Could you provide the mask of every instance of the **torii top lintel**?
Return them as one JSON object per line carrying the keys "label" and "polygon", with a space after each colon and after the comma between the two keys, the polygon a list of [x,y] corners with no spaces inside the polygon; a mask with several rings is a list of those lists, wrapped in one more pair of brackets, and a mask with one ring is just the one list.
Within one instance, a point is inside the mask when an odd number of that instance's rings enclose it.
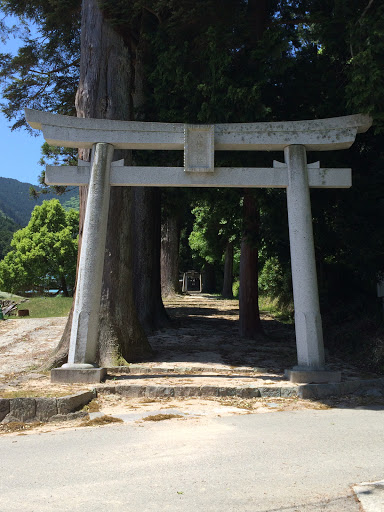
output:
{"label": "torii top lintel", "polygon": [[25,109],[26,120],[33,128],[42,130],[45,140],[52,145],[76,148],[91,148],[96,142],[111,143],[117,149],[184,150],[187,130],[196,128],[211,130],[215,150],[279,151],[290,145],[304,145],[308,151],[323,151],[347,149],[352,145],[357,134],[367,131],[373,122],[370,116],[361,114],[317,120],[278,122],[243,123],[218,124],[209,126],[199,125],[187,125],[180,123],[163,123],[128,121],[120,121],[103,119],[81,118]]}

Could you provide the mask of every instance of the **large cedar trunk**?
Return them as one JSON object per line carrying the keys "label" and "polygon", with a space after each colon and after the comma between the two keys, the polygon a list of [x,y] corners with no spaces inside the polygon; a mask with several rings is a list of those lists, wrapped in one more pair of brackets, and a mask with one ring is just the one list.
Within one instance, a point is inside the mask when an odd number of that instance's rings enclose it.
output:
{"label": "large cedar trunk", "polygon": [[[135,187],[133,191],[133,208],[134,216],[133,220],[134,276],[134,298],[139,320],[144,329],[148,333],[169,324],[169,318],[162,303],[161,288],[160,251],[161,237],[161,193],[159,188],[151,187]],[[142,120],[142,111],[145,100],[145,66],[144,62],[147,49],[147,38],[141,34],[152,15],[144,9],[141,14],[138,40],[131,45],[135,53],[135,57],[132,98],[132,102],[135,118]]]}
{"label": "large cedar trunk", "polygon": [[215,293],[216,291],[216,276],[215,267],[214,265],[207,262],[204,265],[202,280],[202,289],[203,293]]}
{"label": "large cedar trunk", "polygon": [[[112,187],[110,204],[99,321],[99,364],[105,366],[143,359],[151,355],[152,351],[138,319],[134,303],[132,286],[133,280],[132,241],[131,223],[132,215],[132,189],[125,187]],[[132,90],[132,61],[129,49],[121,38],[103,18],[96,0],[82,0],[80,83],[76,97],[77,117],[129,120],[133,117],[131,96]],[[63,362],[67,357],[72,316],[71,312],[61,341],[49,363],[51,367]],[[131,152],[115,151],[114,160],[124,158],[126,165],[131,163]],[[81,201],[81,211],[80,236],[84,215],[84,202]],[[89,160],[88,152],[83,152],[83,159]]]}
{"label": "large cedar trunk", "polygon": [[224,265],[224,276],[222,294],[223,298],[233,299],[233,257],[234,251],[233,246],[233,242],[228,242],[226,246]]}
{"label": "large cedar trunk", "polygon": [[158,328],[169,324],[169,318],[164,307],[161,296],[160,261],[160,242],[161,222],[160,189],[152,187],[138,187],[133,189],[134,197],[134,221],[133,228],[134,238],[133,242],[134,254],[134,297],[139,319],[146,332],[150,332]]}
{"label": "large cedar trunk", "polygon": [[240,273],[239,308],[239,330],[240,336],[247,338],[256,338],[262,331],[260,317],[258,300],[259,296],[258,291],[258,246],[257,241],[260,229],[260,214],[257,202],[253,195],[250,191],[246,191],[244,196],[243,213],[243,234],[241,242]]}
{"label": "large cedar trunk", "polygon": [[177,215],[173,215],[169,214],[165,219],[161,227],[161,288],[162,296],[165,297],[174,295],[180,292],[179,285],[179,255],[180,233],[180,227]]}

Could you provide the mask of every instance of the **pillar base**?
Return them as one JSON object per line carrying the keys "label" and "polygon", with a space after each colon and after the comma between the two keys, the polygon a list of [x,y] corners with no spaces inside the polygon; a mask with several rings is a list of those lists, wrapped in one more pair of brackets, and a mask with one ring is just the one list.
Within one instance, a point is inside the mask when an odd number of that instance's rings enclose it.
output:
{"label": "pillar base", "polygon": [[76,365],[58,368],[51,369],[51,383],[84,383],[88,384],[95,383],[99,383],[105,379],[107,372],[107,368],[97,368],[93,367],[87,368],[78,368]]}
{"label": "pillar base", "polygon": [[336,383],[341,382],[341,371],[318,370],[314,369],[302,369],[298,370],[294,369],[289,370],[285,370],[285,376],[290,382],[297,383],[304,383],[308,384],[313,383]]}

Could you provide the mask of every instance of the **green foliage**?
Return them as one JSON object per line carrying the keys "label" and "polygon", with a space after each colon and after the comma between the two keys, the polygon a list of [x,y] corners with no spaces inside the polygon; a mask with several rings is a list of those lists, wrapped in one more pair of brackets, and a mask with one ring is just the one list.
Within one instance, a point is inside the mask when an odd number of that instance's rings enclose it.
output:
{"label": "green foliage", "polygon": [[282,287],[284,278],[283,271],[276,257],[274,257],[267,260],[264,265],[259,277],[259,287],[260,291],[264,293],[273,297],[278,297],[281,292]]}
{"label": "green foliage", "polygon": [[308,2],[310,12],[309,17],[315,22],[312,26],[313,37],[318,39],[321,44],[322,56],[326,57],[328,61],[336,63],[339,69],[336,75],[338,84],[344,95],[344,104],[351,113],[358,112],[372,113],[378,131],[382,131],[384,127],[384,6],[382,2],[362,2],[358,0],[340,0],[336,2],[324,2],[320,0],[313,0]]}
{"label": "green foliage", "polygon": [[73,196],[66,201],[62,203],[63,208],[66,210],[71,210],[79,211],[79,196]]}
{"label": "green foliage", "polygon": [[[200,198],[194,201],[194,207],[191,211],[195,218],[193,228],[189,236],[189,243],[194,255],[195,259],[201,263],[206,262],[210,264],[219,263],[223,263],[223,259],[226,246],[228,242],[239,243],[241,224],[240,209],[240,201],[241,197],[236,191],[230,190],[218,190],[214,189],[200,194]],[[238,207],[234,207],[237,201]]]}
{"label": "green foliage", "polygon": [[13,234],[16,231],[21,227],[17,224],[0,211],[0,261],[4,257],[6,253],[10,251],[11,247],[11,242]]}
{"label": "green foliage", "polygon": [[[52,1],[48,0],[39,1],[31,0],[2,0],[0,7],[4,13],[19,17],[21,25],[12,30],[23,42],[16,55],[6,54],[0,54],[0,77],[2,81],[3,97],[2,111],[9,120],[15,119],[13,128],[17,128],[25,124],[23,109],[27,107],[67,114],[75,113],[73,100],[76,90],[79,77],[80,23],[81,0]],[[38,37],[32,37],[29,27],[30,22],[34,24],[34,29],[38,31]]]}
{"label": "green foliage", "polygon": [[43,289],[47,287],[53,288],[57,287],[62,289],[64,294],[68,294],[68,288],[72,288],[74,284],[76,268],[77,252],[78,212],[73,210],[65,211],[57,199],[49,201],[44,201],[42,205],[34,208],[30,221],[27,226],[14,234],[11,244],[13,250],[8,253],[0,264],[0,288],[11,292],[24,291],[30,289]]}
{"label": "green foliage", "polygon": [[259,275],[259,290],[261,294],[277,301],[277,304],[280,309],[290,308],[292,304],[293,299],[292,295],[291,274],[289,270],[282,267],[277,257],[270,257],[265,263]]}

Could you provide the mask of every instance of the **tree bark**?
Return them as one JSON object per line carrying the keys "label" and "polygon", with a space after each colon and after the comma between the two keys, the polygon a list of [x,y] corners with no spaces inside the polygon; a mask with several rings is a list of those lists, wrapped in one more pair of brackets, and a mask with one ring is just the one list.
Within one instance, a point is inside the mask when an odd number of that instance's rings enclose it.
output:
{"label": "tree bark", "polygon": [[169,318],[164,307],[161,296],[160,257],[161,210],[160,201],[160,189],[152,187],[138,187],[133,190],[134,198],[133,230],[134,236],[133,244],[134,250],[134,299],[140,322],[146,332],[150,332],[161,327],[169,325]]}
{"label": "tree bark", "polygon": [[233,299],[233,257],[234,251],[232,242],[228,242],[226,246],[225,256],[224,263],[224,276],[222,294],[223,298]]}
{"label": "tree bark", "polygon": [[66,280],[64,275],[61,275],[60,278],[60,284],[63,294],[64,297],[69,297],[69,295]]}
{"label": "tree bark", "polygon": [[248,0],[248,18],[249,38],[250,46],[253,47],[255,43],[261,39],[264,33],[266,26],[267,20],[268,4],[267,0]]}
{"label": "tree bark", "polygon": [[[134,265],[134,298],[140,322],[147,333],[169,324],[169,318],[162,303],[161,288],[160,251],[161,237],[161,193],[159,188],[135,187],[133,191],[133,204],[134,208],[133,229]],[[135,59],[133,79],[132,103],[135,119],[143,120],[142,109],[145,102],[145,57],[147,50],[147,39],[142,34],[149,17],[153,16],[144,9],[141,15],[138,40],[133,46]]]}
{"label": "tree bark", "polygon": [[[151,355],[152,351],[137,316],[132,290],[133,276],[131,218],[132,220],[132,189],[125,187],[112,187],[105,255],[102,291],[99,319],[99,345],[98,364],[108,366],[143,359]],[[132,97],[132,62],[129,50],[123,40],[103,18],[96,0],[82,0],[80,81],[76,97],[77,117],[128,120],[133,118]],[[71,310],[63,336],[53,356],[48,363],[50,367],[60,364],[66,360],[68,351],[72,317]],[[131,154],[127,151],[115,151],[114,160],[124,158],[126,166],[131,163]],[[80,213],[80,237],[82,231],[85,195],[81,190]],[[81,156],[89,162],[89,151],[83,151]]]}
{"label": "tree bark", "polygon": [[245,191],[243,207],[243,234],[241,242],[240,273],[239,308],[239,333],[241,337],[250,338],[256,338],[262,331],[258,301],[259,296],[258,291],[258,239],[260,228],[260,212],[257,202],[250,191]]}
{"label": "tree bark", "polygon": [[161,229],[161,288],[162,296],[165,297],[174,295],[180,292],[179,285],[179,255],[180,233],[180,227],[178,217],[177,215],[169,215],[162,224]]}
{"label": "tree bark", "polygon": [[202,279],[203,283],[202,289],[203,293],[215,293],[216,291],[216,283],[215,266],[212,264],[206,262],[204,265],[203,275]]}

